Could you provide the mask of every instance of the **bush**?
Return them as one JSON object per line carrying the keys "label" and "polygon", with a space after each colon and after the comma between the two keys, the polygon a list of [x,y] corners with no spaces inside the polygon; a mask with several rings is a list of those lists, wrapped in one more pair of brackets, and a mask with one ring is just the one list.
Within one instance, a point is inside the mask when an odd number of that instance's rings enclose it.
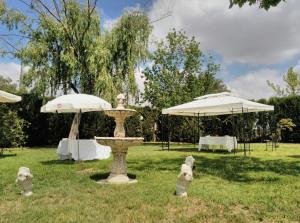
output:
{"label": "bush", "polygon": [[24,130],[28,127],[28,122],[18,116],[17,112],[9,109],[6,105],[2,105],[0,111],[0,146],[1,148],[16,147],[22,147],[24,146],[26,142],[27,136]]}

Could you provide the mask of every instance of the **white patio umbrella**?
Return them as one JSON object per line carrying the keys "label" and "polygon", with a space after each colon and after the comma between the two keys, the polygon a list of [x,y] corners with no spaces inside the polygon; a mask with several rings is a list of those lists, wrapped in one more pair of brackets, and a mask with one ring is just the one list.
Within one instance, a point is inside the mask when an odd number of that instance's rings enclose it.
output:
{"label": "white patio umbrella", "polygon": [[[79,132],[78,127],[79,129],[80,119],[81,113],[96,111],[101,111],[107,109],[112,109],[111,104],[104,100],[96,96],[85,94],[71,94],[67,95],[63,95],[48,102],[40,108],[42,113],[76,113],[72,125],[69,136],[69,139],[75,139],[75,138],[79,139]],[[80,159],[79,152],[79,140],[78,143],[78,159]]]}
{"label": "white patio umbrella", "polygon": [[21,97],[7,92],[0,90],[0,103],[15,103],[21,101],[22,98]]}
{"label": "white patio umbrella", "polygon": [[100,111],[106,109],[111,109],[111,104],[104,100],[96,96],[85,94],[70,94],[68,95],[64,95],[54,99],[48,102],[43,106],[41,108],[41,112],[44,113],[80,113],[96,111]]}

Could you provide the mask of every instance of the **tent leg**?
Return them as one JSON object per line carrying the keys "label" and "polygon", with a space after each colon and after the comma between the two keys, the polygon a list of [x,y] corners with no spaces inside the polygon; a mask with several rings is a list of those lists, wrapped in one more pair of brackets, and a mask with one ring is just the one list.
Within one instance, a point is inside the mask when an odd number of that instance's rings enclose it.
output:
{"label": "tent leg", "polygon": [[245,135],[245,131],[244,126],[245,128],[244,112],[243,107],[242,108],[242,126],[243,124],[242,129],[242,134],[244,149],[243,147],[244,151],[244,156],[246,156],[246,150]]}
{"label": "tent leg", "polygon": [[236,146],[238,145],[235,145],[235,138],[234,140],[235,134],[235,125],[233,113],[233,109],[232,112],[232,130],[233,144],[234,146],[233,151],[235,156],[236,150]]}

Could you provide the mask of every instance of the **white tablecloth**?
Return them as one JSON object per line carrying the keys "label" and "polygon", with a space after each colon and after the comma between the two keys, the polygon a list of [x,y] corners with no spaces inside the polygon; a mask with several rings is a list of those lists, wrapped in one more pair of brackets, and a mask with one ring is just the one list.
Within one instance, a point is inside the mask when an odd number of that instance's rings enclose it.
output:
{"label": "white tablecloth", "polygon": [[202,148],[202,145],[224,145],[228,150],[230,152],[235,148],[237,148],[237,141],[236,137],[226,136],[207,136],[203,137],[200,137],[199,142],[199,146],[198,150],[199,152]]}
{"label": "white tablecloth", "polygon": [[103,159],[107,159],[110,157],[111,149],[109,146],[106,146],[98,144],[94,139],[89,140],[85,139],[76,140],[76,139],[72,140],[65,138],[60,141],[60,142],[58,146],[57,152],[61,160],[71,159],[78,160],[78,150],[79,152],[79,160],[86,160]]}

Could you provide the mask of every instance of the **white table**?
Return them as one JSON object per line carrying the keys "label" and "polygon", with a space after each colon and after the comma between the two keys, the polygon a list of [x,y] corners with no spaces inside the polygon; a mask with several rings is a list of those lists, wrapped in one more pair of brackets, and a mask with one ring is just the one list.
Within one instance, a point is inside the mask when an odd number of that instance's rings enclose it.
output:
{"label": "white table", "polygon": [[199,152],[202,148],[202,145],[224,145],[228,150],[230,153],[233,149],[237,148],[237,141],[236,137],[226,136],[207,136],[203,137],[200,137],[199,142],[199,146],[198,150]]}
{"label": "white table", "polygon": [[103,159],[107,159],[110,157],[111,149],[109,146],[106,146],[98,144],[95,139],[78,139],[80,140],[64,138],[59,143],[57,150],[58,155],[60,160],[72,159],[77,160],[79,156],[79,160],[86,160]]}

